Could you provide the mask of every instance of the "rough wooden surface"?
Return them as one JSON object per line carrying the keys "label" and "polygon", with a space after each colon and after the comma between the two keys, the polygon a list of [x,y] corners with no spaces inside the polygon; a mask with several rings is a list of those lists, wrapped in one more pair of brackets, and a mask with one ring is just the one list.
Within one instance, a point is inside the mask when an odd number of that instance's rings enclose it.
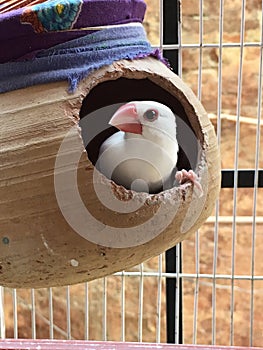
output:
{"label": "rough wooden surface", "polygon": [[[44,287],[71,284],[98,278],[135,265],[170,248],[193,233],[210,215],[219,192],[220,182],[220,163],[215,133],[206,113],[190,89],[172,72],[156,59],[149,58],[144,60],[130,61],[120,61],[96,71],[82,82],[74,94],[68,94],[66,82],[41,85],[0,95],[0,234],[0,285],[14,287]],[[141,204],[140,208],[125,215],[105,207],[100,201],[93,185],[93,166],[87,158],[79,127],[79,113],[83,100],[95,86],[104,82],[117,79],[122,77],[133,79],[148,79],[157,84],[180,101],[195,132],[202,145],[202,152],[198,169],[205,192],[202,198],[195,197],[191,184],[184,190],[175,188],[156,195],[143,196],[112,185],[110,181],[102,177],[98,181],[99,190],[121,201],[122,206],[129,205],[131,200]],[[130,242],[133,234],[137,237],[138,245],[130,243],[125,247],[125,238]],[[77,175],[77,184],[73,184],[68,180]],[[160,233],[155,229],[158,225],[165,228]],[[85,217],[86,213],[92,214],[93,221]],[[111,245],[108,230],[113,236]],[[80,227],[80,233],[74,230]],[[121,236],[119,248],[117,242]],[[94,234],[94,238],[87,240]],[[68,213],[71,219],[66,218]]]}

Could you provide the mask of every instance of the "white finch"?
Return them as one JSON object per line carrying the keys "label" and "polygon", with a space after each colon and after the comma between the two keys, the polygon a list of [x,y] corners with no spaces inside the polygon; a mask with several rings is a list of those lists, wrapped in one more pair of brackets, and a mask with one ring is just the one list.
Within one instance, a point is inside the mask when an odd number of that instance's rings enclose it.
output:
{"label": "white finch", "polygon": [[157,193],[163,190],[173,187],[175,180],[181,185],[189,180],[194,183],[197,187],[201,186],[198,181],[196,174],[192,170],[188,171],[184,170],[175,173],[175,170],[178,157],[178,152],[179,148],[176,135],[176,119],[174,113],[166,106],[160,103],[153,101],[134,101],[121,106],[110,119],[109,124],[121,130],[105,140],[101,146],[98,160],[96,164],[97,169],[107,177],[116,183],[130,189],[140,192]]}

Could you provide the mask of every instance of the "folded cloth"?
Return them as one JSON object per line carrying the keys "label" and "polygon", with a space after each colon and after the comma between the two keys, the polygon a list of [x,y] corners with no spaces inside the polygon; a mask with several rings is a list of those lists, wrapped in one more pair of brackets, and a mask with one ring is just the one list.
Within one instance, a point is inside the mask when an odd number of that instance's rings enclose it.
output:
{"label": "folded cloth", "polygon": [[153,55],[162,60],[158,50],[153,50],[147,39],[145,31],[141,24],[135,25],[123,25],[112,28],[102,30],[67,42],[39,52],[34,59],[20,62],[8,62],[0,65],[0,92],[5,92],[38,84],[64,80],[69,80],[69,91],[72,92],[76,89],[78,82],[89,74],[93,70],[112,63],[117,60],[142,58],[146,56]]}
{"label": "folded cloth", "polygon": [[100,26],[129,23],[134,22],[142,22],[145,14],[146,6],[143,0],[48,0],[39,4],[25,6],[18,9],[6,12],[4,4],[0,4],[0,63],[4,63],[8,61],[20,59],[27,55],[34,56],[35,52],[42,49],[46,49],[58,44],[89,34],[91,30],[85,30],[86,27]]}

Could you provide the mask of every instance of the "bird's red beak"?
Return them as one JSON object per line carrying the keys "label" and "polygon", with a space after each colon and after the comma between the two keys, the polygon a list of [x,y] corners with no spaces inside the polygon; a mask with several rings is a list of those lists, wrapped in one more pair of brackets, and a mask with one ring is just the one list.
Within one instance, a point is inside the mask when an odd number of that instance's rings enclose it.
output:
{"label": "bird's red beak", "polygon": [[142,126],[139,120],[139,118],[136,109],[135,104],[131,103],[129,103],[120,107],[115,113],[109,122],[109,124],[117,128],[122,131],[132,133],[138,134],[142,134]]}

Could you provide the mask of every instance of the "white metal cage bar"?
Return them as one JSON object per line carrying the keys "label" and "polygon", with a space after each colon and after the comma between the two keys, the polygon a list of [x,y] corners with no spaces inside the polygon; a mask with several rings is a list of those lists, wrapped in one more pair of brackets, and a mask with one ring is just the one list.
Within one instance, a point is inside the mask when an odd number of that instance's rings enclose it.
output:
{"label": "white metal cage bar", "polygon": [[[260,154],[261,127],[262,103],[262,90],[263,58],[263,26],[261,24],[260,42],[261,46],[260,47],[259,72],[258,79],[257,109],[257,128],[256,132],[255,157],[255,174],[253,194],[254,201],[253,202],[253,212],[252,234],[251,255],[252,259],[251,268],[251,272],[252,280],[251,278],[250,311],[250,340],[249,345],[253,347],[254,339],[254,310],[255,278],[255,256],[256,234],[257,210],[257,203],[258,193],[257,189]],[[261,7],[261,23],[263,24],[263,1]]]}
{"label": "white metal cage bar", "polygon": [[49,288],[48,290],[49,310],[49,337],[50,339],[54,339],[54,333],[53,316],[53,295],[52,288]]}

